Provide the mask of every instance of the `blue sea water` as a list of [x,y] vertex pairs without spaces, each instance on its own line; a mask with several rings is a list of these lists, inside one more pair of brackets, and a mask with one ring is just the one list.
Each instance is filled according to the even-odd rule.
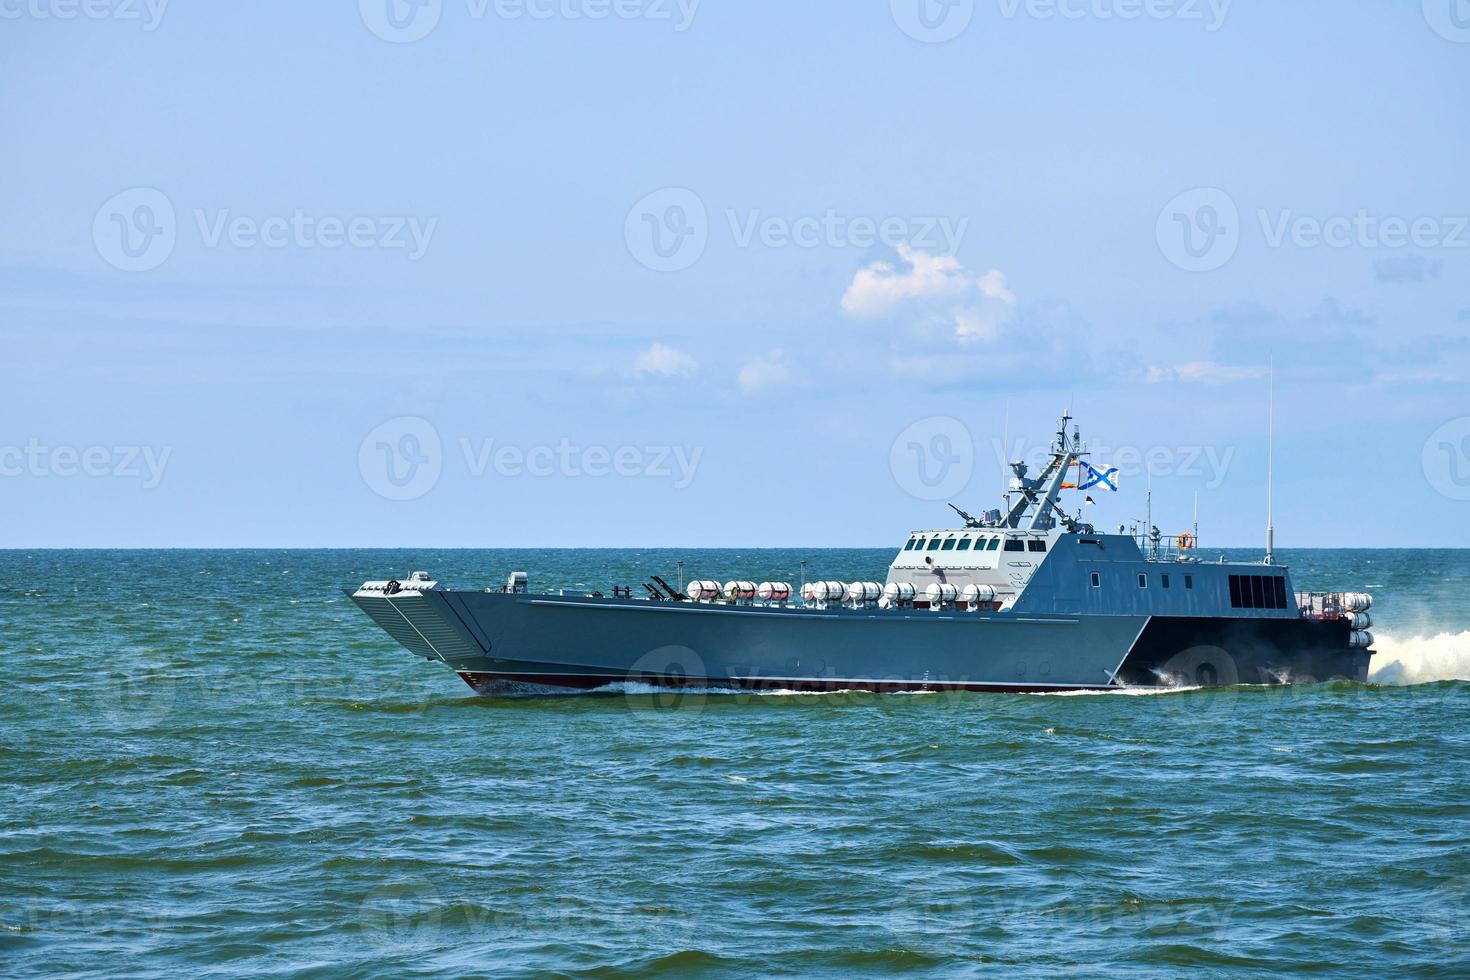
[[799,578],[804,557],[809,578],[881,578],[891,551],[0,551],[0,636],[7,672],[0,696],[0,974],[74,976],[705,975],[1257,976],[1269,971],[1339,976],[1470,976],[1470,551],[1285,551],[1299,588],[1370,590],[1378,642],[1373,683],[1084,695],[614,693],[538,699],[478,698],[450,672],[399,649],[344,598],[340,588],[422,567],[455,587],[499,584],[511,569],[527,569],[536,587],[605,588],[686,564],[686,577]]

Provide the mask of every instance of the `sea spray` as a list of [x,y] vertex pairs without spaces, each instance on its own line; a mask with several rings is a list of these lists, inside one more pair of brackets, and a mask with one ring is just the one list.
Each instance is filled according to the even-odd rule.
[[1375,684],[1409,685],[1448,680],[1470,680],[1470,630],[1457,633],[1444,632],[1431,636],[1408,636],[1401,639],[1380,633],[1374,645],[1373,669],[1369,679]]

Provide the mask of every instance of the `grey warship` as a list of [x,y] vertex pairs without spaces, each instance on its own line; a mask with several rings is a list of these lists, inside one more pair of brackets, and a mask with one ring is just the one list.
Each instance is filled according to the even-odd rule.
[[1372,651],[1370,596],[1359,592],[1294,592],[1288,568],[1274,561],[1269,541],[1262,562],[1200,561],[1190,532],[1168,539],[1150,524],[1141,532],[1100,533],[1061,505],[1069,475],[1080,466],[1095,474],[1080,434],[1063,415],[1044,468],[1034,477],[1017,461],[1003,505],[975,519],[955,506],[963,526],[912,531],[895,555],[884,582],[682,582],[676,587],[653,575],[636,597],[630,587],[612,586],[611,593],[532,592],[524,573],[514,572],[504,586],[480,590],[448,589],[421,571],[401,580],[370,581],[347,594],[373,621],[410,652],[446,665],[480,693],[614,689],[629,682],[664,687],[732,689],[1056,692],[1131,687],[1306,683],[1333,679],[1366,680]]

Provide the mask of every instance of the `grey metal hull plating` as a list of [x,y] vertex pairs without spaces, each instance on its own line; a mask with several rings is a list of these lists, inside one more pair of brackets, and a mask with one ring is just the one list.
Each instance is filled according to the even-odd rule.
[[[916,610],[810,609],[653,602],[603,598],[438,590],[352,598],[375,621],[414,653],[446,663],[478,691],[513,685],[588,689],[626,680],[666,686],[689,684],[751,688],[914,690],[957,688],[1024,691],[1102,688],[1115,684],[1151,619],[1140,615],[1029,615]],[[1189,648],[1189,662],[1226,661],[1202,676],[1249,683],[1282,679],[1271,663],[1278,655],[1287,666],[1310,654],[1323,677],[1366,675],[1367,654],[1350,655],[1337,636],[1324,632],[1290,640],[1313,648],[1278,652],[1270,642],[1254,642],[1246,660],[1219,646]],[[1129,679],[1133,683],[1173,682],[1170,670],[1150,668]],[[1170,651],[1150,648],[1150,657],[1167,665]],[[1184,682],[1196,682],[1197,669]]]

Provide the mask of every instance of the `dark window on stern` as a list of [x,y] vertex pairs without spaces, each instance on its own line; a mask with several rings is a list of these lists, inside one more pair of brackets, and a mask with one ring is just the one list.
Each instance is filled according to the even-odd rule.
[[1092,572],[1090,577],[1091,579],[1091,586],[1094,588],[1099,588],[1101,584],[1100,573],[1096,572]]
[[1143,589],[1147,588],[1147,575],[1141,572],[1138,576],[1138,584],[1139,588]]

